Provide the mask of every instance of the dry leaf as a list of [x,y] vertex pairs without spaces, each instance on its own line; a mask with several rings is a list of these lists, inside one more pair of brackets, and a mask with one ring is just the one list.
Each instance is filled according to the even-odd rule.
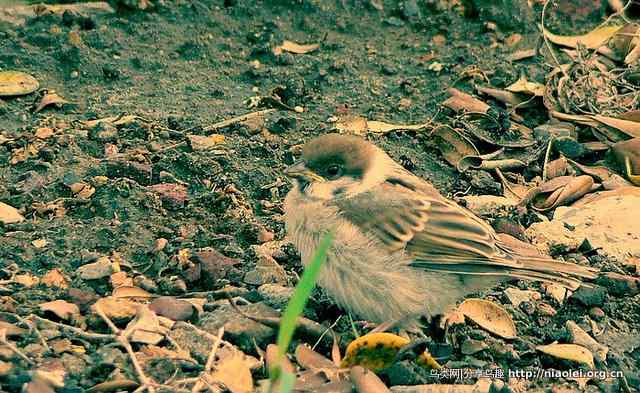
[[[346,350],[345,356],[342,360],[340,367],[344,368],[359,365],[374,371],[381,370],[388,367],[392,364],[401,348],[409,344],[410,340],[391,333],[371,333],[360,337],[351,342],[348,346]],[[432,358],[428,352],[425,352],[416,359],[419,364],[427,368],[434,368],[438,369],[442,367]]]
[[39,82],[32,76],[23,72],[15,71],[2,71],[0,74],[0,97],[7,97],[24,95],[32,93],[39,88]]
[[536,82],[529,82],[523,74],[517,81],[506,88],[506,90],[515,93],[522,93],[535,96],[540,97],[544,96],[546,86]]
[[344,133],[364,136],[367,132],[383,134],[394,131],[417,131],[427,127],[432,123],[428,123],[409,125],[394,124],[378,121],[371,121],[359,116],[348,116],[337,121],[335,127],[339,132]]
[[61,108],[65,104],[71,103],[65,99],[61,96],[56,93],[55,91],[51,90],[46,93],[42,98],[40,102],[34,110],[34,113],[38,113],[46,107],[51,105],[55,105],[56,107]]
[[41,283],[48,287],[53,288],[65,289],[68,288],[68,282],[62,273],[60,269],[55,268],[47,272],[41,279]]
[[99,125],[107,124],[118,127],[119,126],[131,124],[138,120],[142,120],[138,116],[132,115],[127,115],[123,116],[114,116],[93,120],[85,121],[81,123],[87,128],[92,129]]
[[168,329],[162,326],[156,314],[146,306],[138,305],[135,318],[129,322],[124,331],[123,334],[129,338],[131,342],[155,345],[162,341],[168,331]]
[[7,337],[17,337],[22,336],[28,333],[29,331],[25,329],[19,327],[12,324],[11,323],[0,320],[0,330],[4,330]]
[[517,334],[514,322],[506,310],[499,305],[490,301],[475,298],[467,299],[456,309],[482,328],[505,339],[511,339],[516,338]]
[[375,373],[360,366],[353,366],[350,371],[350,377],[358,393],[389,393],[391,392]]
[[152,294],[141,288],[134,286],[120,286],[115,288],[112,293],[112,297],[116,298],[129,299],[147,299],[152,298],[157,296]]
[[20,285],[24,286],[25,288],[29,288],[39,284],[41,280],[37,277],[29,273],[24,273],[26,274],[19,274],[13,277],[13,282]]
[[140,386],[137,382],[132,380],[126,379],[115,379],[117,380],[106,381],[95,385],[87,390],[87,393],[99,393],[108,392],[125,391],[134,390]]
[[57,300],[49,302],[43,303],[39,305],[40,310],[44,312],[50,312],[54,314],[59,318],[63,320],[69,320],[75,315],[79,315],[80,311],[77,305],[67,302],[63,300]]
[[96,308],[98,307],[110,318],[117,321],[127,320],[132,318],[136,315],[138,304],[126,299],[110,297],[106,297],[98,300],[91,308],[95,313]]
[[623,169],[628,179],[634,184],[640,186],[640,138],[635,138],[630,140],[616,143],[612,146],[612,151],[616,159]]
[[112,287],[117,289],[117,288],[121,287],[126,286],[130,287],[133,286],[133,279],[127,275],[127,273],[123,271],[112,273],[109,280]]
[[566,205],[580,198],[586,194],[594,190],[595,185],[592,176],[581,175],[576,177],[568,176],[561,176],[544,183],[538,187],[534,188],[533,192],[532,207],[537,210],[542,211],[546,211],[562,205]]
[[452,96],[442,103],[443,105],[455,111],[460,112],[482,113],[485,114],[491,109],[489,105],[474,97],[455,88],[451,88],[447,90]]
[[[524,94],[517,94],[510,91],[488,87],[477,86],[476,89],[480,93],[488,95],[501,102],[513,107],[517,107],[521,108],[528,107],[533,105],[537,105],[537,103]],[[530,104],[524,104],[528,102]]]
[[10,160],[10,164],[15,165],[19,163],[23,162],[29,159],[29,158],[37,156],[42,145],[41,141],[40,143],[30,143],[23,147],[17,148],[12,151],[12,156]]
[[441,152],[446,161],[457,168],[459,163],[464,157],[473,156],[478,156],[479,152],[473,143],[468,138],[449,126],[445,125],[441,125],[433,130],[432,135],[434,142]]
[[35,136],[35,137],[41,139],[46,139],[54,135],[55,131],[53,128],[47,127],[43,127],[36,129]]
[[556,35],[543,28],[543,34],[553,43],[577,49],[578,45],[582,45],[589,49],[597,49],[604,45],[609,40],[623,27],[621,26],[603,26],[583,35],[571,36],[566,36]]
[[595,368],[593,354],[588,349],[578,345],[572,344],[552,344],[548,345],[537,346],[536,350],[558,359],[571,361],[588,366],[591,369]]
[[595,355],[601,362],[605,362],[609,348],[599,343],[577,324],[573,321],[569,320],[565,322],[565,326],[569,334],[571,342],[574,344],[582,346],[592,351]]
[[216,147],[225,141],[224,135],[218,134],[214,134],[209,136],[205,136],[190,134],[188,134],[187,137],[191,146],[193,150],[199,151],[203,151],[210,150]]
[[12,224],[21,222],[25,219],[18,211],[18,210],[13,207],[2,202],[0,202],[0,221],[4,224]]
[[298,44],[292,41],[284,40],[282,44],[274,49],[274,55],[280,55],[284,51],[296,54],[304,54],[312,52],[318,49],[320,45],[318,44]]
[[253,380],[251,372],[251,367],[254,363],[250,358],[240,351],[233,348],[230,348],[225,346],[218,351],[218,358],[220,359],[215,365],[215,371],[211,372],[210,377],[210,382],[214,382],[222,383],[229,392],[233,393],[248,393],[253,392]]

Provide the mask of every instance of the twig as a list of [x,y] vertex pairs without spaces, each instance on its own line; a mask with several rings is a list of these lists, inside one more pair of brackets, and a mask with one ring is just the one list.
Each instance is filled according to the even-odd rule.
[[548,144],[545,154],[543,167],[542,180],[544,183],[547,179],[547,164],[549,161],[551,152],[555,138],[551,137]]
[[194,385],[191,391],[193,393],[198,393],[202,389],[205,384],[204,378],[212,369],[215,358],[217,351],[220,346],[224,332],[224,326],[220,327],[216,336],[210,352],[207,359],[204,370],[201,373],[197,381]]
[[138,390],[141,391],[147,390],[151,393],[156,393],[156,388],[152,386],[152,382],[145,374],[138,360],[128,339],[120,329],[116,327],[114,323],[110,319],[104,312],[99,304],[95,303],[95,312],[103,319],[115,335],[116,340],[128,353],[135,370],[142,385]]
[[51,348],[49,346],[47,342],[44,338],[35,324],[28,320],[19,316],[20,315],[14,315],[20,322],[21,323],[29,327],[30,331],[32,331],[38,338],[43,346],[47,351],[51,352]]
[[44,323],[48,323],[53,325],[63,330],[68,330],[81,337],[90,341],[92,340],[97,341],[112,341],[116,339],[116,336],[112,334],[107,334],[95,333],[87,332],[83,330],[76,327],[52,321],[33,314],[26,318],[28,320],[33,319],[39,322]]
[[550,0],[546,0],[544,4],[543,8],[541,12],[541,21],[542,33],[544,41],[551,55],[557,66],[566,77],[568,77],[567,72],[562,68],[560,63],[549,41],[546,33],[545,22],[545,16],[546,10]]
[[222,121],[203,128],[204,131],[212,131],[229,126],[233,124],[245,121],[254,117],[258,117],[266,114],[271,113],[277,110],[272,108],[269,109],[253,112]]
[[33,366],[36,363],[30,359],[18,348],[12,343],[7,340],[6,335],[6,328],[2,328],[1,330],[0,328],[0,343],[4,345],[21,358],[29,364]]

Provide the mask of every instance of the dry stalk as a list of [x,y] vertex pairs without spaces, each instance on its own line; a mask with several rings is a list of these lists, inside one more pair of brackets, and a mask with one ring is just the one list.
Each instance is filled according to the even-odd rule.
[[2,328],[1,330],[0,328],[0,344],[4,345],[21,358],[31,366],[35,365],[35,362],[30,359],[18,348],[6,338],[6,328]]
[[221,326],[218,331],[207,359],[204,369],[198,378],[191,391],[191,393],[199,393],[206,383],[206,377],[210,372],[213,366],[216,354],[219,347],[222,342],[222,338],[224,334],[224,326]]

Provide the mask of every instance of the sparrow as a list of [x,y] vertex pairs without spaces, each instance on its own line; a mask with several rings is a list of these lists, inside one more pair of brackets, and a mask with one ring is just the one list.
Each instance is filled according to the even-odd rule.
[[303,266],[308,264],[321,240],[329,231],[334,231],[334,237],[318,277],[318,283],[336,303],[353,315],[375,323],[441,315],[463,297],[510,279],[523,279],[557,283],[575,290],[583,279],[596,278],[592,268],[554,260],[542,254],[533,246],[508,235],[496,233],[490,225],[453,201],[446,199],[431,184],[406,170],[381,149],[361,137],[338,134],[326,134],[307,142],[302,148],[301,158],[284,171],[294,182],[284,202],[286,235],[300,253]]

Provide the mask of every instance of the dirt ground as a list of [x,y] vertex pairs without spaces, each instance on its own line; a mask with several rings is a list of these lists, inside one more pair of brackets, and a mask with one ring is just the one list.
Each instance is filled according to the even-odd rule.
[[[0,145],[0,200],[19,209],[27,221],[0,226],[0,278],[9,282],[16,264],[20,275],[40,277],[57,268],[68,281],[68,286],[6,283],[0,288],[2,319],[15,323],[8,314],[24,317],[34,314],[60,321],[40,309],[39,305],[60,298],[79,305],[84,315],[90,302],[113,292],[109,279],[83,280],[77,269],[104,256],[119,258],[121,267],[131,278],[144,273],[156,295],[208,296],[205,314],[226,307],[218,294],[224,286],[236,287],[252,303],[266,298],[244,275],[256,269],[256,244],[284,237],[282,202],[290,186],[281,171],[294,160],[300,143],[332,130],[331,117],[352,114],[399,124],[418,124],[447,115],[441,106],[452,86],[471,92],[477,74],[492,86],[505,87],[524,75],[541,82],[551,67],[543,55],[511,62],[507,55],[540,45],[539,21],[540,3],[531,8],[524,2],[488,1],[473,9],[471,2],[421,1],[289,1],[201,0],[173,1],[146,11],[120,9],[117,13],[85,17],[70,14],[38,16],[18,27],[0,22],[0,70],[19,70],[33,75],[44,89],[53,90],[71,103],[34,112],[40,93],[0,100],[0,131],[19,145]],[[574,320],[585,326],[590,307],[572,300],[562,305],[548,301],[558,312],[547,316],[506,305],[517,325],[519,338],[510,343],[468,326],[456,328],[450,366],[482,368],[492,364],[505,368],[554,367],[559,365],[536,352],[535,345],[566,341],[565,321]],[[637,297],[607,295],[601,304],[600,341],[611,348],[607,361],[597,366],[602,370],[621,370],[626,378],[589,381],[584,391],[637,391],[640,384],[640,306]],[[476,173],[461,174],[446,162],[428,134],[418,131],[369,136],[375,142],[414,173],[433,183],[445,195],[501,193],[497,181],[479,181]],[[109,360],[98,342],[70,339],[84,351],[47,352],[33,333],[15,341],[30,358],[61,359],[67,371],[62,392],[79,392],[113,377],[115,371],[135,381],[135,373],[127,361]],[[558,33],[586,32],[606,18],[607,6],[583,1],[559,6],[546,23]],[[212,150],[200,150],[187,135],[211,135],[206,127],[236,116],[268,108],[277,109],[260,119],[213,130],[225,138]],[[405,364],[381,375],[388,386],[417,383],[462,383],[430,377],[428,373]],[[32,377],[30,364],[2,351],[0,358],[15,366],[0,379],[3,391],[16,392]],[[526,381],[504,385],[502,391],[578,391],[579,382],[561,378]],[[317,290],[304,315],[329,326],[343,313]],[[289,287],[302,269],[294,248],[284,245],[276,259],[285,269]],[[308,54],[272,53],[284,40],[321,45]],[[489,342],[491,350],[470,356],[460,352],[460,343],[468,337]],[[85,121],[123,115],[138,116],[125,124],[87,128]],[[208,258],[212,268],[196,274],[179,254],[189,249],[201,263]],[[109,330],[98,318],[88,316],[75,325],[106,334]],[[12,163],[16,147],[38,146],[32,155]],[[534,128],[546,113],[530,109],[523,123]],[[215,335],[215,314],[193,323]],[[96,190],[88,200],[79,197],[73,186],[80,183]],[[232,335],[227,339],[255,357],[255,347]],[[36,143],[34,133],[41,128],[52,128],[54,135]],[[482,295],[504,303],[503,286]],[[335,329],[349,335],[351,326],[345,316]],[[148,364],[147,371],[158,381],[163,374]],[[258,346],[275,341],[272,328]],[[252,371],[255,380],[264,379],[266,372],[261,368]],[[518,283],[520,289],[540,288],[540,284]],[[187,366],[176,374],[194,376]],[[517,33],[523,38],[514,43],[509,38]],[[209,247],[225,255],[207,253]],[[159,247],[157,239],[168,240]]]

